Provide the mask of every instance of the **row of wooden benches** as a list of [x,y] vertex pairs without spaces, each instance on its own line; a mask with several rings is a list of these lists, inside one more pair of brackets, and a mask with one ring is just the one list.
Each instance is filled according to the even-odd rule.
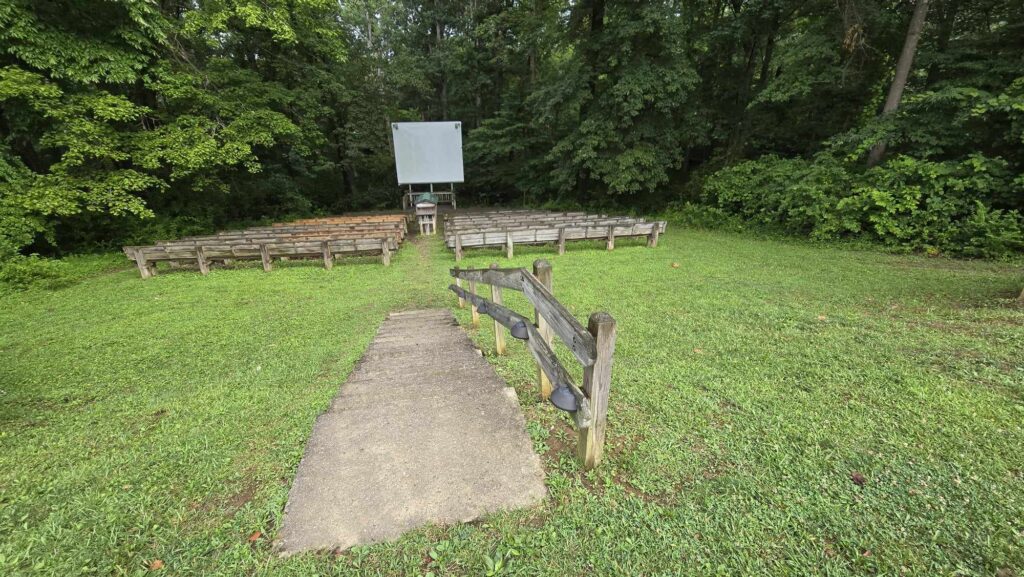
[[173,267],[185,262],[195,262],[201,273],[208,274],[210,261],[219,261],[228,264],[235,260],[261,260],[265,271],[271,270],[273,259],[308,258],[322,258],[325,268],[331,268],[334,258],[344,255],[380,255],[384,265],[390,264],[391,254],[399,248],[406,235],[406,217],[402,215],[375,215],[375,217],[360,217],[354,222],[351,217],[334,217],[293,222],[206,235],[188,237],[147,246],[124,246],[123,250],[126,256],[135,262],[143,279],[156,275],[156,262],[169,262]]
[[484,213],[446,218],[445,225],[445,241],[447,247],[453,249],[457,260],[461,260],[466,247],[505,246],[508,258],[512,258],[515,244],[536,244],[557,243],[558,254],[564,254],[566,241],[604,239],[608,250],[613,250],[616,237],[647,237],[649,247],[656,247],[660,234],[666,230],[667,223],[663,221],[649,222],[641,218],[594,215],[583,213],[553,213],[538,211],[504,211],[500,213]]

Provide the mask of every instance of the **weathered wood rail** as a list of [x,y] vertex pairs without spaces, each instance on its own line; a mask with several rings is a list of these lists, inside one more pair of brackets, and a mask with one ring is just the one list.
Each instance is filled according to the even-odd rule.
[[656,247],[660,236],[666,229],[667,225],[665,221],[648,222],[640,218],[572,213],[504,212],[500,213],[466,216],[447,216],[445,220],[445,239],[447,247],[453,249],[457,262],[462,259],[465,249],[472,247],[505,247],[507,257],[512,259],[515,244],[526,244],[530,245],[556,243],[558,254],[564,254],[566,242],[580,240],[605,240],[607,250],[614,250],[616,238],[631,237],[647,237],[649,247]]
[[[532,272],[522,268],[500,269],[493,263],[489,269],[451,269],[450,273],[457,281],[449,287],[459,298],[459,307],[470,304],[472,325],[479,326],[479,314],[486,314],[494,320],[495,347],[498,354],[506,354],[504,329],[508,329],[515,338],[524,340],[538,367],[538,383],[542,400],[551,400],[556,407],[573,412],[578,433],[577,454],[584,468],[591,469],[601,462],[607,419],[608,400],[611,381],[611,368],[616,336],[616,322],[608,313],[598,312],[591,315],[586,328],[552,295],[552,266],[545,260],[536,260]],[[559,338],[583,367],[583,386],[576,385],[552,348],[554,335]],[[502,289],[521,291],[534,308],[534,321],[503,306]],[[478,285],[491,285],[491,300],[478,295]],[[567,403],[569,394],[573,402]]]
[[408,222],[408,216],[403,214],[381,214],[379,215],[349,215],[320,217],[298,220],[287,223],[276,223],[272,226],[278,227],[308,224],[327,224],[350,223],[370,223],[387,222],[404,224]]
[[169,262],[173,267],[185,262],[194,262],[202,274],[208,274],[210,262],[219,261],[228,264],[235,260],[261,260],[265,271],[271,271],[273,259],[310,258],[322,259],[325,268],[331,269],[335,259],[341,256],[380,255],[384,265],[390,264],[391,254],[401,246],[406,234],[406,219],[404,215],[378,215],[368,222],[365,217],[333,217],[313,220],[330,222],[284,223],[207,235],[193,236],[146,246],[124,246],[123,250],[126,256],[135,262],[142,278],[149,278],[157,273],[156,262]]

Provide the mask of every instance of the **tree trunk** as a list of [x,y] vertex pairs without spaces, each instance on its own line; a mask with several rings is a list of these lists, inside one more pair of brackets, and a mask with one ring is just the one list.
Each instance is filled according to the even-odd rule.
[[[438,95],[440,103],[441,120],[448,120],[448,81],[446,71],[442,63],[440,84],[438,90]],[[442,60],[444,55],[441,55],[444,36],[440,20],[435,20],[436,40],[437,52]]]
[[[920,36],[924,27],[930,0],[917,0],[905,40],[904,46],[897,62],[895,74],[882,112],[883,116],[890,114],[898,109],[910,72]],[[876,166],[885,155],[886,144],[884,140],[874,145],[869,152],[868,161],[868,167]]]
[[737,160],[742,157],[745,144],[748,118],[748,112],[747,108],[751,100],[751,91],[756,69],[756,57],[758,53],[757,38],[750,39],[749,46],[744,48],[746,52],[746,62],[736,97],[734,113],[735,122],[729,135],[726,146],[726,157],[731,160]]
[[[940,55],[946,54],[953,34],[960,5],[959,0],[947,0],[937,4],[933,11],[933,23],[937,19],[936,43],[935,52]],[[928,71],[926,81],[926,86],[931,86],[939,80],[940,67],[937,62],[933,62]]]
[[[599,74],[598,69],[601,59],[598,44],[598,38],[604,27],[605,13],[605,0],[591,0],[589,7],[589,34],[590,40],[587,46],[588,50],[587,56],[591,69],[589,73],[588,88],[590,98],[583,104],[580,114],[580,121],[585,120],[589,115],[598,93],[597,78]],[[577,197],[585,200],[588,196],[590,185],[590,174],[586,167],[580,167],[577,179]]]

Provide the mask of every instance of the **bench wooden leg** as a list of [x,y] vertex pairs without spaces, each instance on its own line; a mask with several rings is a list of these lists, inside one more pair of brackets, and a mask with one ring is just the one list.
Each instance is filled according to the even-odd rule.
[[647,246],[651,248],[657,247],[660,231],[659,225],[655,224],[654,228],[648,238]]
[[206,275],[209,273],[209,265],[207,260],[205,256],[204,250],[202,246],[196,246],[196,253],[197,263],[200,270],[201,274]]
[[133,254],[136,263],[141,277],[143,279],[148,279],[153,275],[149,265],[140,249],[136,249]]
[[331,271],[333,264],[333,256],[331,252],[329,242],[324,240],[321,245],[324,268]]
[[272,261],[271,257],[269,253],[269,249],[266,244],[261,244],[260,247],[261,260],[262,262],[264,272],[270,272],[272,268]]

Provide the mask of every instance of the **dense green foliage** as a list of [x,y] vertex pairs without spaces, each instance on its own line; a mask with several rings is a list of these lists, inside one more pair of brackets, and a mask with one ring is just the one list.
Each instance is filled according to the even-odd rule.
[[[933,0],[899,112],[878,116],[914,6],[911,0],[744,0],[628,2],[532,0],[514,3],[499,1],[272,0],[266,1],[104,0],[39,2],[7,0],[0,9],[0,259],[18,250],[50,252],[150,239],[266,218],[398,205],[387,125],[391,120],[463,120],[467,170],[463,201],[660,209],[669,201],[701,202],[819,236],[862,235],[911,249],[933,249],[969,255],[999,255],[1017,249],[1024,184],[1024,5],[1015,0]],[[866,151],[883,139],[889,150],[881,166],[865,171]]]
[[[280,559],[271,548],[297,465],[317,414],[326,408],[389,310],[455,305],[447,269],[454,263],[437,238],[415,240],[397,253],[391,267],[349,263],[327,271],[315,262],[278,263],[266,274],[256,262],[199,273],[167,270],[143,283],[121,255],[67,259],[68,273],[85,279],[70,288],[0,293],[0,575],[138,575],[159,558],[166,566],[156,575],[486,575],[489,558],[506,564],[500,575],[1018,575],[1024,573],[1024,401],[1024,326],[1013,300],[1024,278],[1013,265],[867,252],[670,228],[654,251],[625,240],[611,254],[599,243],[571,243],[562,257],[550,247],[522,247],[508,266],[528,266],[535,257],[552,260],[555,294],[580,318],[602,309],[616,317],[619,329],[609,413],[608,460],[588,475],[576,466],[567,416],[538,401],[533,360],[523,343],[510,339],[508,357],[493,357],[492,323],[470,333],[519,397],[529,431],[546,471],[547,497],[538,507],[412,531],[394,543]],[[463,264],[474,267],[505,261],[499,250],[474,249]],[[506,290],[506,304],[528,312],[522,295]],[[465,325],[469,309],[456,310]]]
[[980,257],[1004,257],[1024,250],[1024,224],[1016,212],[991,208],[991,199],[1009,197],[1013,189],[1012,175],[1004,161],[974,155],[961,162],[920,160],[904,155],[883,166],[863,171],[854,169],[826,155],[819,155],[814,160],[786,159],[770,156],[721,170],[706,181],[704,189],[705,197],[727,211],[752,221],[810,235],[815,238],[833,238],[845,235],[867,236],[899,249],[944,252]]

